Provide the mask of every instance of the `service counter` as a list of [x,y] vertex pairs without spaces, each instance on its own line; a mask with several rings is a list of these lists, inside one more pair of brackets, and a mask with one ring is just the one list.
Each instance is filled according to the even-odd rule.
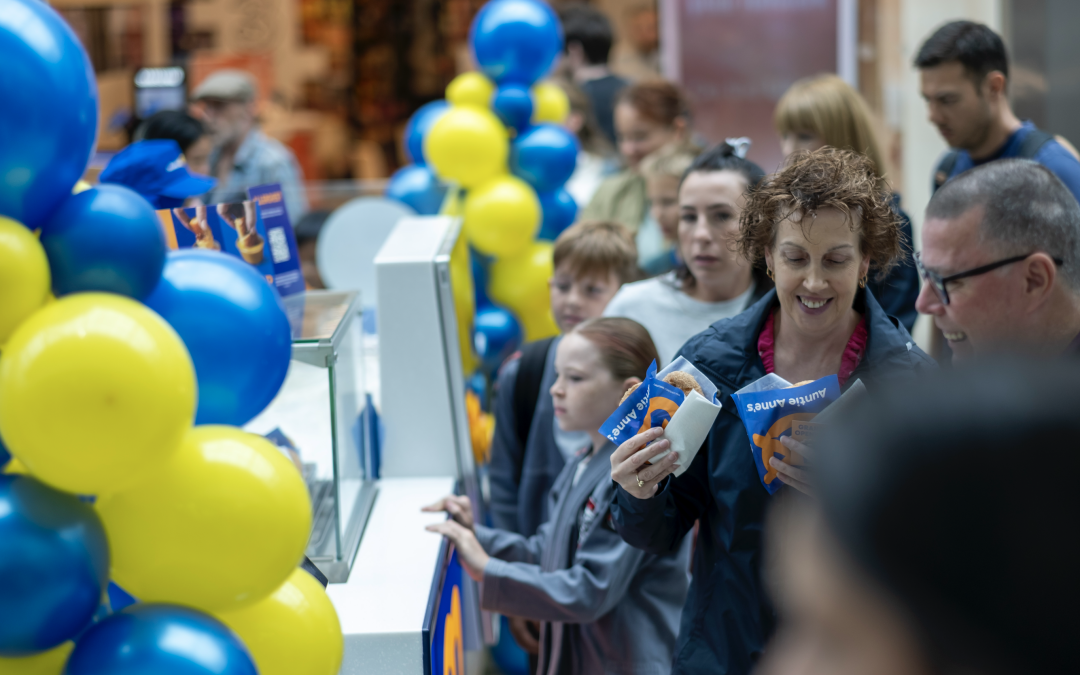
[[456,491],[474,498],[474,512],[483,517],[464,403],[464,386],[450,266],[461,223],[448,217],[407,218],[398,223],[373,261],[379,285],[375,307],[360,302],[372,289],[342,292],[311,292],[285,299],[293,330],[293,361],[279,396],[246,429],[274,439],[300,465],[311,494],[315,520],[307,555],[330,580],[327,591],[337,611],[344,635],[343,675],[462,675],[479,672],[483,645],[492,639],[490,624],[479,611],[478,586],[464,574],[451,547],[441,536],[425,531],[425,526],[445,519],[445,514],[421,512],[422,507]]

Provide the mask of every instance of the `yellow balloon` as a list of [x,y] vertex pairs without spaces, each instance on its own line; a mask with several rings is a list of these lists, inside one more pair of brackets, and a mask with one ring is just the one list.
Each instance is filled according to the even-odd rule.
[[534,103],[534,108],[532,120],[533,124],[546,123],[563,124],[570,113],[570,104],[569,99],[564,90],[552,81],[539,82],[533,87],[532,92]]
[[29,656],[14,658],[0,657],[0,674],[7,675],[61,675],[65,668],[67,659],[74,647],[74,642],[68,641],[50,650]]
[[524,335],[524,341],[529,342],[544,339],[558,335],[561,332],[554,318],[549,306],[543,311],[539,310],[532,314],[526,314],[520,319]]
[[29,474],[24,464],[17,459],[13,457],[8,462],[0,473],[9,474],[18,474],[22,475]]
[[464,191],[459,188],[451,188],[447,193],[440,208],[440,215],[443,215],[456,217],[461,215],[464,198]]
[[517,177],[506,175],[497,177],[470,191],[466,198],[463,211],[465,231],[471,244],[482,253],[498,257],[513,257],[523,252],[533,240],[540,225],[541,209],[539,201],[533,188]]
[[49,293],[51,280],[49,265],[45,252],[37,237],[23,225],[11,219],[0,216],[0,346],[4,345],[19,324],[44,304]]
[[488,110],[470,106],[453,107],[440,117],[430,129],[424,141],[424,154],[430,165],[441,178],[469,187],[478,185],[505,170],[509,149],[508,135],[506,129],[494,114]]
[[495,86],[493,82],[479,72],[466,72],[455,77],[446,88],[446,100],[456,106],[464,106],[469,105],[488,109],[492,97],[495,91]]
[[463,373],[467,376],[475,370],[477,363],[472,340],[475,315],[475,290],[470,257],[465,235],[460,233],[452,251],[449,266],[457,322],[459,345],[462,361]]
[[196,400],[196,383],[192,362],[179,336],[161,317],[133,299],[106,293],[78,293],[49,304],[23,322],[10,339],[0,359],[0,434],[12,455],[18,457],[35,477],[61,490],[85,494],[99,494],[131,485],[167,460],[176,449],[193,420]]
[[558,333],[551,315],[549,287],[548,283],[553,273],[552,252],[553,246],[550,242],[539,241],[531,243],[522,255],[511,258],[498,258],[489,268],[489,296],[494,302],[511,310],[521,321],[528,341]]
[[300,562],[310,535],[312,515],[307,489],[295,466],[266,439],[229,426],[207,425],[191,429],[172,458],[164,466],[130,489],[99,499],[96,506],[105,526],[112,556],[112,579],[141,601],[178,603],[206,610],[230,610],[262,600],[284,582]]
[[288,580],[268,597],[250,606],[233,611],[216,613],[216,617],[234,631],[249,649],[260,675],[337,675],[343,657],[343,636],[338,616],[322,585],[303,569],[295,569]]

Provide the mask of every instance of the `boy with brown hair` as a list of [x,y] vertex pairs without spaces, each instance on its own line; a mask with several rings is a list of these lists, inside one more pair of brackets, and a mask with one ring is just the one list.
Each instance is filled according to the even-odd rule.
[[[525,344],[520,352],[503,364],[499,372],[494,403],[495,427],[489,470],[491,499],[490,510],[494,527],[529,537],[548,519],[548,493],[567,460],[591,442],[586,433],[562,431],[556,422],[550,389],[555,380],[554,357],[560,336]],[[585,320],[602,316],[605,307],[622,285],[637,279],[637,252],[632,232],[617,222],[593,220],[576,223],[558,236],[553,249],[553,275],[549,283],[552,314],[561,333],[566,333]],[[515,638],[525,650],[534,653],[536,646],[521,621],[513,620],[510,625]]]

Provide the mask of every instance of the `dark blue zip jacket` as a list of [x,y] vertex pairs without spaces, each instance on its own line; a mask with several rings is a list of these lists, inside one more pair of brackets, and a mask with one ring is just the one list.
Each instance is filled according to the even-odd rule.
[[[613,499],[612,512],[616,528],[628,544],[658,555],[675,551],[696,520],[702,521],[693,562],[694,574],[682,617],[672,674],[744,675],[751,671],[774,627],[774,614],[760,579],[763,521],[769,495],[760,482],[745,429],[730,395],[766,374],[756,345],[767,315],[777,304],[776,291],[771,291],[739,316],[720,321],[688,341],[680,352],[718,387],[722,407],[705,445],[682,476],[665,480],[655,497],[641,501],[619,487]],[[914,343],[907,330],[894,319],[886,315],[869,291],[857,294],[854,306],[867,316],[868,341],[866,352],[847,385],[860,378],[871,392],[884,381],[936,366]]]

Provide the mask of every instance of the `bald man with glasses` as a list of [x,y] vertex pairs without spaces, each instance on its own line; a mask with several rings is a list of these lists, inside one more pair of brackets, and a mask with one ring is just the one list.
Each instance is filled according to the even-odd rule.
[[996,354],[1015,354],[1053,356],[1068,352],[1080,352],[1080,206],[1066,186],[1048,169],[1030,160],[1009,159],[978,166],[947,182],[931,199],[922,231],[922,250],[914,256],[924,283],[915,307],[922,313],[930,315],[952,349],[953,362]]

